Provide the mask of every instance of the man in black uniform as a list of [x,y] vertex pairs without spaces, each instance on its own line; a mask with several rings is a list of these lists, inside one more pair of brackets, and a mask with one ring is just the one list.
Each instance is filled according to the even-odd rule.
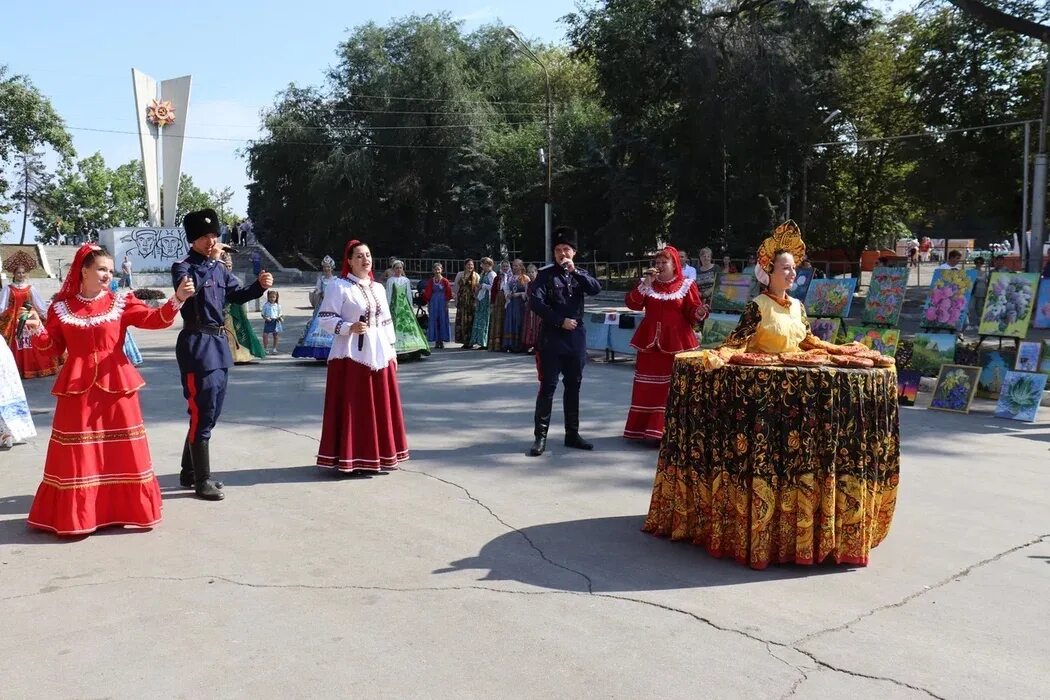
[[568,227],[557,227],[553,243],[554,265],[543,267],[530,287],[529,302],[531,310],[543,319],[536,356],[540,385],[534,416],[534,442],[529,451],[529,456],[539,456],[545,451],[554,395],[560,374],[564,380],[563,407],[565,423],[565,446],[589,451],[594,447],[579,436],[579,394],[586,357],[586,331],[583,321],[585,295],[596,295],[601,289],[600,283],[585,271],[575,267],[573,260],[576,253],[576,232]]
[[240,304],[261,297],[273,282],[272,275],[263,271],[252,285],[242,289],[237,279],[221,262],[212,256],[219,244],[219,218],[213,209],[189,212],[184,218],[183,225],[191,250],[188,256],[172,266],[172,281],[176,289],[187,276],[193,281],[197,293],[182,306],[183,327],[176,342],[176,351],[190,422],[182,459],[180,483],[185,488],[194,488],[196,495],[204,500],[223,500],[222,484],[211,480],[209,445],[211,433],[221,412],[226,390],[228,368],[234,364],[223,327],[225,304]]

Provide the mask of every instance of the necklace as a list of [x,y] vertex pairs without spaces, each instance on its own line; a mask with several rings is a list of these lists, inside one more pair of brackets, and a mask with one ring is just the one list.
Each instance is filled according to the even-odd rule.
[[784,298],[779,298],[771,294],[767,291],[764,291],[763,294],[770,298],[780,306],[784,308],[789,308],[791,304],[791,298],[785,295]]

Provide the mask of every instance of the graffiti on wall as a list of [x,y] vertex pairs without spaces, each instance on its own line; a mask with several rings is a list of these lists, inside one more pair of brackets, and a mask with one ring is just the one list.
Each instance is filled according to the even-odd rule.
[[167,228],[144,227],[109,229],[100,233],[100,239],[103,245],[112,252],[118,269],[125,255],[129,258],[135,271],[168,271],[173,263],[179,261],[188,254],[189,248],[182,228]]

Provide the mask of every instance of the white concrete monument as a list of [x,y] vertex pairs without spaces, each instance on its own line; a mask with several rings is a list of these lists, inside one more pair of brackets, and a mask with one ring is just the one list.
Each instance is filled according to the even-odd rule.
[[132,70],[137,123],[140,140],[149,217],[148,226],[173,228],[177,225],[175,219],[190,91],[191,76],[168,79],[160,82],[136,69]]

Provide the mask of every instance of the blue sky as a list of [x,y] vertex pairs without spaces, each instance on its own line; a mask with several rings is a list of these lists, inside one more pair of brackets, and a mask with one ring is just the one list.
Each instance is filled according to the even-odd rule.
[[[134,66],[160,80],[189,74],[193,76],[187,135],[247,140],[258,134],[259,111],[272,103],[275,94],[289,83],[321,84],[324,70],[334,62],[334,49],[352,28],[371,21],[381,24],[405,15],[446,12],[463,21],[467,30],[497,21],[517,27],[525,37],[561,42],[566,28],[558,20],[575,9],[575,0],[536,0],[513,2],[497,0],[389,0],[378,4],[312,0],[295,3],[261,0],[159,2],[110,0],[87,3],[53,0],[14,3],[4,9],[4,40],[0,48],[0,64],[6,64],[12,72],[27,75],[52,102],[69,127],[79,158],[100,151],[110,167],[141,157],[136,135],[91,132],[84,129],[135,130],[130,70]],[[202,189],[234,188],[233,210],[243,214],[246,204],[244,160],[235,153],[242,143],[188,139],[182,167]],[[3,241],[18,240],[21,215],[11,216],[12,230]],[[893,6],[904,6],[907,0],[892,0]]]

